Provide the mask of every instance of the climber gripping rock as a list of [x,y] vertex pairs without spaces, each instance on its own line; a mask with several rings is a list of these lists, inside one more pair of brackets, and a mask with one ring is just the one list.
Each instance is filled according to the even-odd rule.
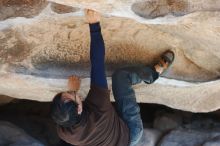
[[57,124],[57,131],[60,138],[70,144],[80,146],[132,146],[137,144],[141,137],[143,132],[143,125],[141,120],[139,107],[136,101],[134,90],[132,89],[132,85],[139,83],[143,81],[150,84],[154,82],[159,76],[163,72],[167,69],[169,65],[173,62],[174,56],[173,52],[168,51],[163,54],[159,63],[152,67],[129,67],[118,70],[112,75],[112,87],[114,96],[116,103],[116,108],[115,110],[110,101],[110,91],[109,91],[105,73],[105,48],[100,25],[100,14],[92,10],[86,10],[85,13],[87,22],[89,23],[91,41],[90,48],[91,74],[91,83],[90,90],[84,102],[77,92],[80,86],[80,78],[73,76],[69,78],[69,91],[58,93],[54,98],[51,105],[51,117]]

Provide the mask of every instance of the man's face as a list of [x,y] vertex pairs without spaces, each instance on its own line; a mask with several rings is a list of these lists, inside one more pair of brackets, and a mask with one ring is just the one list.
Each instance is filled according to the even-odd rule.
[[82,112],[82,99],[77,93],[73,92],[64,92],[63,94],[62,92],[61,100],[65,102],[73,101],[77,103],[78,104],[78,108],[77,111],[78,109],[78,114],[81,114]]

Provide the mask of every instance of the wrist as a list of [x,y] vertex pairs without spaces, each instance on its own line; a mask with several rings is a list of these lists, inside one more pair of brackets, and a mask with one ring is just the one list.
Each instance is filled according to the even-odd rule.
[[95,22],[97,23],[89,23],[90,31],[90,32],[94,32],[101,31],[101,29],[100,22]]

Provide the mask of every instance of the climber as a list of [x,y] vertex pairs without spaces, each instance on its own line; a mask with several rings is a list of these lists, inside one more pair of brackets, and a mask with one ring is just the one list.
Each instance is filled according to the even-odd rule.
[[116,103],[116,111],[113,107],[110,101],[110,92],[108,88],[105,72],[105,47],[101,32],[100,22],[100,14],[92,10],[85,10],[86,19],[89,24],[91,41],[90,48],[91,74],[91,83],[90,90],[84,102],[77,92],[80,86],[80,81],[78,77],[72,75],[69,79],[69,91],[60,93],[57,94],[54,98],[51,105],[51,116],[58,126],[57,129],[58,134],[61,139],[73,145],[100,146],[132,146],[138,143],[143,133],[143,125],[141,120],[139,107],[136,101],[134,90],[132,89],[132,85],[139,83],[142,81],[149,84],[153,83],[159,76],[162,73],[170,66],[174,59],[174,54],[170,51],[166,51],[161,57],[159,63],[151,67],[142,66],[140,67],[129,67],[118,70],[112,75],[112,87],[114,96]]

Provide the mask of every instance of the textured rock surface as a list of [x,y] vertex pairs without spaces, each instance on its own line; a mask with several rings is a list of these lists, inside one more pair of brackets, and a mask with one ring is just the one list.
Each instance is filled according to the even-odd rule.
[[8,96],[0,95],[0,105],[2,105],[12,102],[14,98],[12,98]]
[[78,8],[74,8],[70,6],[63,5],[55,3],[52,3],[51,6],[52,11],[53,11],[59,14],[63,14],[68,13],[75,12],[79,10]]
[[[102,20],[102,30],[106,45],[106,61],[109,78],[113,70],[123,66],[139,64],[152,64],[157,60],[161,53],[168,49],[174,50],[176,57],[173,66],[155,84],[151,85],[142,84],[134,87],[136,91],[139,102],[156,103],[162,104],[179,109],[196,112],[206,112],[216,110],[220,108],[220,80],[218,80],[220,73],[220,23],[219,0],[203,1],[193,0],[187,1],[187,9],[178,8],[178,5],[186,2],[186,1],[159,1],[170,10],[162,15],[153,15],[153,17],[161,16],[155,19],[144,19],[147,18],[153,18],[147,13],[145,8],[139,8],[138,3],[147,3],[150,1],[98,1],[86,0],[82,1],[58,0],[50,0],[75,7],[72,8],[43,1],[28,1],[2,1],[1,7],[13,8],[13,13],[0,13],[1,20],[0,25],[0,94],[18,98],[45,101],[50,101],[55,93],[66,89],[66,79],[69,75],[74,74],[80,75],[83,79],[81,94],[85,97],[89,88],[89,46],[89,33],[88,26],[83,20],[83,15],[81,10],[76,8],[93,8],[111,16],[121,16],[119,17],[107,17]],[[142,18],[133,12],[134,9],[139,9],[137,13],[141,12]],[[158,7],[159,14],[162,8]],[[30,13],[25,11],[30,8]]]
[[[38,141],[38,143],[47,146],[62,146],[56,144],[59,143],[59,139],[57,134],[56,131],[56,126],[54,122],[50,118],[49,113],[50,103],[41,103],[36,101],[32,101],[18,100],[15,99],[14,101],[8,104],[0,106],[0,121],[7,121],[13,124],[9,124],[5,122],[0,122],[0,134],[1,132],[0,139],[4,141],[2,142],[10,141],[15,144],[22,143],[26,139],[27,142],[33,142],[33,143]],[[18,146],[28,146],[24,143],[20,145]],[[0,146],[9,146],[5,144]],[[17,137],[19,133],[20,137]],[[34,137],[35,141],[33,141]],[[2,138],[5,137],[4,139]]]
[[168,113],[165,114],[157,115],[155,119],[154,120],[153,127],[156,129],[163,131],[169,131],[173,129],[175,129],[181,126],[181,125],[183,121],[182,117],[180,115],[176,114],[166,114]]
[[[175,18],[177,17],[171,17],[174,16],[181,16],[195,12],[200,11],[200,12],[207,11],[219,11],[220,9],[220,1],[218,0],[208,0],[210,1],[204,0],[107,0],[72,0],[48,0],[55,2],[75,7],[86,8],[91,8],[99,11],[103,13],[107,13],[108,15],[124,17],[131,18],[143,23],[146,23],[146,19],[141,19],[141,17],[149,19],[159,17],[163,19],[159,19],[147,21],[147,23],[151,22],[152,23],[170,23],[165,21],[168,19],[170,21],[174,21],[179,20]],[[162,18],[162,16],[166,16],[171,15],[167,17]]]
[[[199,145],[204,146],[215,146],[220,145],[219,141],[220,131],[220,124],[218,120],[216,120],[218,116],[215,116],[215,119],[211,119],[210,117],[197,114],[196,116],[195,114],[190,118],[184,118],[182,114],[178,115],[181,116],[185,122],[181,124],[181,128],[175,128],[177,129],[171,131],[164,136],[160,141],[158,145],[161,146],[195,146]],[[179,120],[175,121],[178,122],[178,121]]]
[[30,18],[35,16],[39,14],[47,5],[48,4],[46,0],[18,0],[20,1],[14,0],[1,0],[0,3],[0,20],[2,20],[13,17],[26,17]]
[[140,16],[146,18],[152,18],[164,16],[170,14],[176,16],[182,16],[193,12],[200,11],[219,11],[220,9],[220,1],[218,0],[208,0],[210,1],[202,0],[148,0],[144,1],[139,1],[134,3],[131,8],[132,8],[133,11]]
[[158,130],[146,128],[145,127],[142,138],[141,139],[137,145],[138,146],[147,146],[145,145],[150,146],[155,146],[158,142],[159,141],[162,134],[163,133]]
[[23,130],[8,122],[2,121],[0,121],[0,145],[4,146],[8,145],[13,146],[45,146],[38,141],[31,137],[23,131]]
[[220,132],[219,131],[213,132],[215,131],[204,130],[200,131],[196,130],[179,129],[171,132],[167,135],[161,140],[161,144],[158,145],[161,146],[192,146],[201,145],[207,141],[208,141],[214,138],[219,136],[220,134]]
[[207,142],[206,142],[201,146],[218,146],[220,143],[220,136],[216,137]]

